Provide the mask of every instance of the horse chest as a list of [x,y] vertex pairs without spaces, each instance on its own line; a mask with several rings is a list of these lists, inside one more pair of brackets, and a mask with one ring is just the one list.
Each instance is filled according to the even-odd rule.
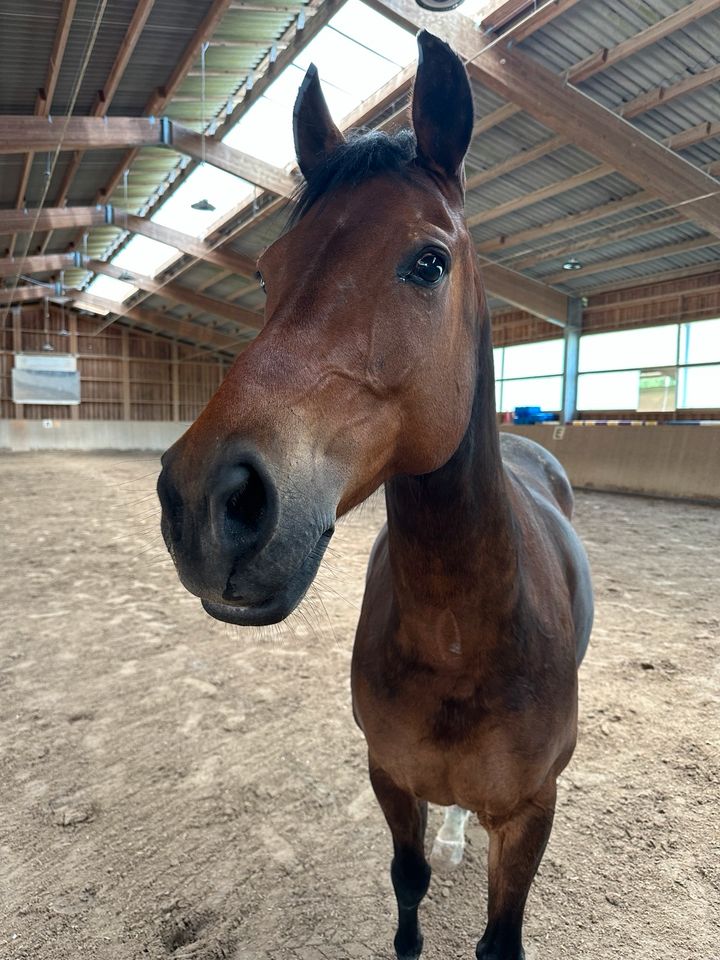
[[355,714],[365,735],[372,762],[383,769],[397,784],[420,798],[442,805],[454,804],[491,816],[500,816],[519,802],[527,788],[546,776],[549,757],[557,750],[556,729],[550,730],[533,708],[517,712],[511,708],[498,710],[497,703],[490,703],[482,690],[469,683],[441,683],[436,691],[426,679],[416,678],[400,684],[393,692],[380,692],[370,679],[356,673],[353,679]]

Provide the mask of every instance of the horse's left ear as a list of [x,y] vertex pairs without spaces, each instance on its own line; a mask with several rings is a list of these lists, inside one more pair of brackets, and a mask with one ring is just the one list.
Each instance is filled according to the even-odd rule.
[[413,95],[412,114],[417,143],[417,157],[419,163],[435,172],[462,180],[462,164],[472,137],[474,114],[472,94],[466,69],[457,54],[444,42],[423,29],[418,35],[419,59]]
[[303,176],[307,179],[330,152],[344,142],[344,137],[333,121],[323,94],[317,69],[314,64],[310,64],[296,98],[293,114],[293,130],[297,161]]

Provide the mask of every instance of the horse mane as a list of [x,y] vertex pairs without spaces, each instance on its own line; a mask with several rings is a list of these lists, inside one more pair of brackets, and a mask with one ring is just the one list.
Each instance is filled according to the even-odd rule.
[[403,129],[392,134],[381,131],[353,131],[343,143],[336,148],[320,163],[316,166],[294,196],[294,206],[287,225],[287,230],[298,223],[320,198],[339,186],[354,186],[378,174],[385,173],[401,173],[416,158],[416,140],[414,132],[408,129]]

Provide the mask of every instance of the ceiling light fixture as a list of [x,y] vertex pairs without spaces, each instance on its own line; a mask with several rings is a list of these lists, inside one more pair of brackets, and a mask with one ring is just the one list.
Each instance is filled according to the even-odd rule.
[[191,208],[199,211],[208,212],[214,211],[216,208],[212,203],[205,198],[201,199],[191,204]]
[[417,5],[424,9],[435,12],[443,12],[453,10],[462,4],[463,0],[416,0]]
[[573,256],[570,256],[562,265],[563,270],[572,271],[578,270],[582,268],[582,264]]
[[[205,56],[210,42],[205,41],[201,47],[201,138],[201,168],[205,168],[205,162],[207,127],[205,109]],[[216,207],[206,198],[204,197],[191,204],[191,209],[203,212],[210,212],[215,211]]]

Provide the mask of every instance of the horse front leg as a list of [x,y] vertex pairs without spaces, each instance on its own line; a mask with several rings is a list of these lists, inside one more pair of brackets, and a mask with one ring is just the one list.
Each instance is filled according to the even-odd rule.
[[522,926],[525,906],[530,887],[540,863],[551,832],[556,799],[556,782],[552,777],[537,795],[524,805],[514,816],[497,827],[489,829],[490,836],[488,860],[488,922],[482,938],[477,945],[476,954],[478,960],[524,960],[525,956],[522,945]]
[[425,857],[424,843],[427,820],[427,804],[397,786],[384,771],[374,766],[370,761],[370,779],[378,801],[390,828],[393,840],[394,854],[391,866],[391,877],[398,905],[398,926],[394,944],[398,960],[417,960],[422,951],[423,940],[418,919],[418,908],[427,891],[432,871]]

